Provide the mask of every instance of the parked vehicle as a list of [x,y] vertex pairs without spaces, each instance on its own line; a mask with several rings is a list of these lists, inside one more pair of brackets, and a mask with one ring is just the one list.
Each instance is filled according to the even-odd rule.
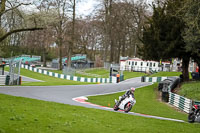
[[118,106],[118,103],[121,98],[121,97],[120,95],[119,100],[116,100],[115,98],[115,104],[113,108],[115,111],[116,111],[120,109],[124,111],[126,113],[128,113],[132,108],[135,104],[136,102],[136,100],[130,95],[131,96],[127,97],[122,101],[121,102]]
[[193,105],[192,111],[189,113],[188,117],[188,121],[189,123],[200,122],[200,105],[195,105],[197,104]]

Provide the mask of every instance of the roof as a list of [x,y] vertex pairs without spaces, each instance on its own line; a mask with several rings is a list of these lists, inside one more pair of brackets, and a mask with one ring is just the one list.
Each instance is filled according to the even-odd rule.
[[[143,60],[139,58],[134,58],[130,59],[124,60],[119,60],[123,62],[126,61],[138,61],[151,62],[159,62],[157,61],[147,60]],[[170,64],[170,61],[164,61],[161,63]]]

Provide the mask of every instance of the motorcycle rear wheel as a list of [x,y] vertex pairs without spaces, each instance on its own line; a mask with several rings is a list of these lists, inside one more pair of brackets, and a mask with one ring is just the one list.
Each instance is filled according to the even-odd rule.
[[124,112],[127,113],[132,109],[132,105],[128,105],[128,103],[125,108]]

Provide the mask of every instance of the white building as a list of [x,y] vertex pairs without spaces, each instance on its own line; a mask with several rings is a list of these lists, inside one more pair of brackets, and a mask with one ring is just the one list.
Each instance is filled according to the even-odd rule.
[[170,68],[170,62],[162,62],[162,66],[159,65],[159,62],[155,61],[145,61],[141,59],[137,58],[131,58],[133,59],[121,60],[120,63],[120,70],[136,71],[144,72],[155,71],[168,71]]

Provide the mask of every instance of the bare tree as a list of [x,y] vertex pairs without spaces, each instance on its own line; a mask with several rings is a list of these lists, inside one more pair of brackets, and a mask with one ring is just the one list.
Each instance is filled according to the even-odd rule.
[[104,57],[104,61],[108,61],[106,60],[109,59],[109,62],[119,62],[120,56],[137,56],[137,48],[141,43],[138,38],[141,38],[142,28],[143,22],[144,24],[146,10],[146,6],[145,1],[139,1],[135,2],[130,0],[103,0],[103,6],[100,10],[97,17],[102,24],[100,29],[104,29],[101,36],[102,38],[103,49],[101,49],[105,52],[101,55]]
[[67,65],[69,67],[71,67],[71,59],[73,51],[72,52],[73,48],[74,44],[75,46],[75,28],[76,14],[76,0],[70,0],[72,4],[72,11],[73,9],[72,14],[72,32],[70,44],[68,48],[69,48],[68,51],[68,55],[67,58],[68,56]]
[[0,30],[4,30],[4,34],[3,32],[0,36],[0,42],[1,42],[6,39],[6,38],[14,33],[16,33],[24,31],[31,31],[40,30],[44,29],[41,27],[35,26],[37,25],[33,26],[29,26],[25,27],[21,26],[21,28],[18,28],[6,29],[6,27],[3,27],[3,23],[5,23],[3,19],[3,15],[4,15],[9,12],[15,10],[17,10],[19,6],[20,7],[22,5],[28,5],[25,3],[18,3],[17,1],[13,2],[14,1],[10,2],[9,0],[1,0],[0,13],[0,28],[1,26]]

